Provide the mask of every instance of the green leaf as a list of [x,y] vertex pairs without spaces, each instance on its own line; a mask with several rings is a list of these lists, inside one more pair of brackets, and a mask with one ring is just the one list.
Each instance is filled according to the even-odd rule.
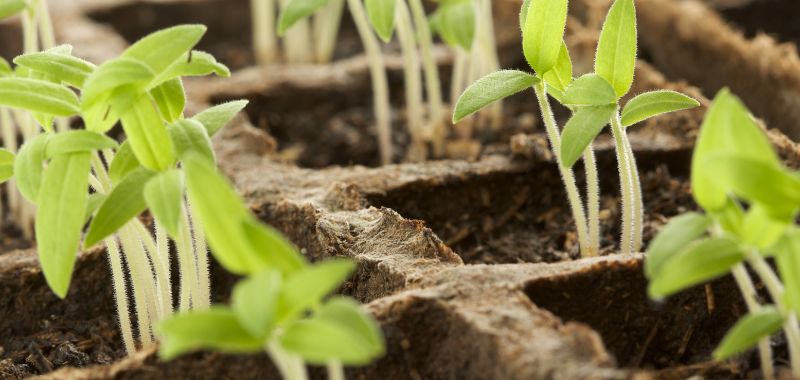
[[14,165],[15,179],[17,187],[21,194],[29,201],[35,204],[37,202],[44,171],[44,163],[46,159],[46,149],[50,134],[40,134],[23,144],[17,155]]
[[709,213],[718,224],[722,227],[724,231],[728,232],[735,236],[741,235],[742,226],[745,214],[741,205],[733,196],[729,196],[723,208],[713,211]]
[[455,0],[442,3],[432,16],[433,29],[441,36],[445,43],[452,47],[459,47],[467,51],[471,51],[475,37],[475,33],[476,17],[474,4],[468,0]]
[[186,53],[192,49],[200,40],[207,29],[205,26],[197,24],[186,24],[172,27],[155,32],[144,37],[129,47],[121,56],[138,60],[147,66],[154,73],[159,74],[165,71],[182,57]]
[[715,211],[725,206],[728,199],[728,190],[720,185],[718,179],[718,174],[706,165],[709,156],[720,153],[728,153],[757,160],[771,166],[778,167],[780,163],[767,138],[756,124],[740,100],[731,94],[727,89],[723,89],[716,96],[705,116],[698,135],[692,160],[691,173],[691,183],[694,197],[698,204],[708,211]]
[[124,141],[119,147],[108,169],[108,173],[112,181],[116,183],[125,177],[125,176],[141,166],[134,154],[129,141]]
[[722,360],[747,350],[756,345],[759,340],[770,336],[779,331],[783,323],[783,319],[779,311],[775,307],[767,306],[756,311],[749,313],[738,321],[725,336],[720,344],[715,350],[713,355],[716,360]]
[[709,281],[725,274],[735,265],[742,261],[744,257],[742,250],[735,241],[728,237],[716,237],[701,240],[683,250],[661,265],[659,269],[651,280],[648,291],[651,298],[660,298],[665,297],[695,285]]
[[765,207],[770,215],[778,219],[790,219],[800,205],[800,179],[781,167],[774,166],[754,158],[732,154],[721,153],[707,155],[706,160],[702,164],[705,170],[713,174],[713,179],[718,188],[735,194],[750,202],[755,202]]
[[10,76],[14,74],[14,72],[8,62],[4,58],[0,57],[0,78]]
[[127,176],[117,185],[111,191],[100,207],[90,225],[83,245],[87,248],[92,246],[115,232],[129,221],[143,212],[147,206],[143,195],[145,184],[157,174],[142,167]]
[[523,2],[520,9],[519,18],[519,24],[520,28],[523,28],[526,23],[527,16],[529,11],[532,0],[523,0]]
[[743,219],[742,227],[740,235],[741,242],[748,246],[754,247],[762,251],[772,247],[784,234],[793,221],[792,214],[788,214],[784,220],[776,219],[769,214],[769,211],[759,204],[752,204],[745,215]]
[[264,341],[256,337],[251,336],[239,322],[234,312],[230,309],[218,306],[212,306],[209,310],[193,311],[171,317],[160,324],[158,330],[163,337],[159,349],[159,356],[165,360],[169,360],[188,352],[203,349],[209,349],[229,353],[243,353],[258,352],[263,350]]
[[146,205],[154,216],[165,229],[169,235],[176,239],[179,235],[179,229],[183,206],[183,182],[182,173],[176,169],[172,169],[167,171],[160,173],[150,179],[145,185],[143,191],[143,195]]
[[494,102],[515,94],[533,86],[540,81],[538,78],[530,74],[521,71],[511,70],[501,70],[483,77],[466,89],[459,99],[455,107],[453,118],[453,123],[456,123]]
[[658,274],[661,267],[672,257],[688,246],[692,242],[705,234],[712,223],[711,219],[702,214],[694,212],[689,212],[673,218],[663,227],[652,241],[648,247],[645,262],[645,273],[648,278],[653,278]]
[[281,11],[278,22],[278,34],[282,36],[286,31],[298,21],[309,17],[319,9],[327,4],[330,0],[289,0],[285,5]]
[[146,94],[139,97],[128,110],[121,115],[122,125],[132,149],[142,166],[157,171],[162,171],[174,166],[175,158],[172,144],[167,130],[148,96]]
[[281,294],[279,312],[279,323],[293,319],[308,309],[320,303],[324,297],[339,287],[355,268],[355,264],[349,260],[335,259],[330,259],[325,261],[292,273],[285,280],[284,290]]
[[27,6],[26,0],[0,0],[0,20],[17,14],[24,10]]
[[184,108],[186,103],[186,97],[182,83],[179,78],[175,78],[162,83],[151,90],[150,93],[157,105],[160,115],[166,122],[171,123],[176,121],[182,117]]
[[566,124],[562,133],[561,162],[564,167],[572,167],[582,155],[585,150],[600,132],[605,127],[616,110],[616,105],[607,105],[605,106],[597,106],[579,107]]
[[562,102],[564,96],[559,96],[564,93],[573,81],[572,70],[573,72],[572,64],[566,44],[562,40],[562,45],[555,66],[550,70],[544,74],[543,78],[548,86],[548,92],[554,95],[556,99]]
[[636,16],[634,0],[615,0],[608,13],[599,38],[595,61],[595,72],[609,82],[615,90],[617,97],[622,98],[629,90],[633,81],[635,67],[637,46]]
[[237,100],[224,103],[211,107],[199,113],[191,118],[201,123],[206,129],[209,136],[213,136],[235,117],[238,112],[239,112],[247,106],[248,102],[247,100]]
[[14,153],[6,149],[0,148],[0,183],[4,182],[8,180],[14,176],[14,163],[15,157]]
[[39,259],[46,281],[54,293],[62,299],[67,293],[81,236],[87,199],[88,179],[90,168],[90,153],[80,152],[54,156],[44,173],[37,201],[37,208],[35,225],[37,248]]
[[82,93],[82,110],[86,111],[94,106],[101,108],[101,112],[105,113],[107,108],[105,104],[97,105],[98,102],[103,103],[110,95],[111,91],[119,87],[132,84],[135,85],[144,86],[155,78],[155,74],[146,65],[134,59],[123,57],[110,60],[99,66],[85,81]]
[[0,79],[0,105],[23,109],[31,112],[57,116],[71,116],[80,113],[78,97],[67,88],[61,85],[54,84],[47,81],[27,78],[7,77]]
[[213,254],[224,268],[231,272],[238,274],[246,274],[257,273],[267,268],[268,264],[263,258],[263,253],[258,251],[251,242],[241,226],[242,222],[252,217],[243,202],[226,179],[219,174],[213,164],[206,158],[196,153],[189,153],[183,159],[183,166],[185,170],[188,192],[192,209],[197,215],[205,232]]
[[52,135],[48,142],[46,150],[46,155],[48,158],[56,155],[80,152],[90,152],[103,149],[110,149],[118,147],[118,142],[103,134],[86,130],[72,130]]
[[288,239],[283,236],[280,232],[265,224],[248,217],[243,223],[243,228],[250,243],[258,252],[260,252],[269,266],[276,269],[285,274],[289,274],[301,269],[306,265],[305,259]]
[[107,197],[105,194],[99,193],[93,193],[88,195],[86,206],[86,210],[84,216],[84,224],[88,222],[90,219]]
[[524,26],[522,28],[523,51],[527,61],[537,74],[543,74],[554,68],[559,56],[566,23],[567,11],[567,0],[531,0]]
[[607,105],[616,103],[616,96],[614,90],[608,82],[597,74],[587,74],[575,79],[572,83],[566,90],[564,94],[563,103],[570,105],[579,105],[584,106],[589,105],[596,106]]
[[26,67],[34,71],[40,72],[56,78],[77,88],[81,88],[88,77],[96,67],[92,64],[82,59],[69,55],[50,52],[38,52],[19,56],[14,59],[15,64]]
[[318,314],[313,318],[296,322],[288,327],[284,335],[280,338],[281,346],[289,352],[295,353],[311,364],[322,365],[331,360],[337,360],[348,365],[365,365],[385,353],[379,330],[373,321],[359,310],[359,306],[354,302],[340,298],[333,300],[321,308]]
[[202,51],[195,50],[184,54],[180,59],[154,80],[154,85],[159,85],[166,81],[186,76],[204,76],[212,74],[222,77],[230,77],[230,70],[223,64],[217,62],[213,55]]
[[658,90],[637,95],[626,104],[621,114],[621,119],[622,125],[626,127],[657,115],[696,107],[701,104],[694,99],[688,96],[678,92],[667,90]]
[[380,38],[385,42],[390,42],[395,25],[396,0],[365,0],[365,6],[369,21]]
[[778,243],[775,248],[776,253],[775,258],[780,277],[785,287],[785,299],[786,306],[795,312],[800,312],[800,231],[795,227],[788,230]]
[[278,301],[282,288],[282,277],[278,271],[268,270],[253,275],[239,282],[234,288],[232,295],[232,308],[236,315],[239,322],[252,336],[266,339],[272,331],[275,326]]
[[198,153],[212,162],[215,162],[215,156],[211,141],[204,126],[200,123],[191,119],[182,119],[168,126],[168,131],[178,157],[182,158],[189,152],[194,152]]

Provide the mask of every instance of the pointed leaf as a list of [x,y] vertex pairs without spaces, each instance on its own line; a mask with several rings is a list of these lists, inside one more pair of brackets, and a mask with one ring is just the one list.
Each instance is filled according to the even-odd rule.
[[207,28],[205,26],[197,24],[189,24],[185,25],[180,25],[157,31],[144,37],[129,47],[121,56],[138,60],[149,68],[154,73],[159,74],[166,70],[182,57],[186,53],[192,49],[202,37]]
[[44,163],[46,159],[46,149],[47,143],[51,135],[49,134],[41,134],[23,144],[17,155],[14,165],[14,172],[17,174],[15,179],[17,187],[21,194],[29,201],[35,204],[37,202],[44,171]]
[[636,16],[634,0],[615,0],[608,13],[599,38],[595,62],[595,72],[609,82],[615,90],[616,95],[620,98],[628,92],[633,82],[636,58],[637,45]]
[[616,105],[607,105],[605,106],[600,106],[580,107],[573,115],[566,124],[562,134],[561,161],[564,167],[572,167],[582,155],[585,150],[600,132],[608,123],[611,117],[616,110]]
[[79,152],[90,152],[103,149],[112,149],[118,146],[118,142],[103,134],[86,130],[72,130],[65,132],[55,134],[50,138],[47,145],[46,154],[48,158],[56,155]]
[[532,0],[523,0],[523,2],[520,9],[519,18],[519,24],[520,28],[523,28],[526,23],[527,16],[529,11]]
[[239,322],[252,336],[266,339],[274,328],[277,317],[278,300],[282,289],[282,277],[278,271],[268,270],[249,277],[239,282],[234,288],[232,295],[232,308],[236,315]]
[[278,22],[278,34],[282,36],[291,27],[297,22],[310,16],[330,1],[328,0],[288,0],[281,11]]
[[69,55],[50,52],[38,52],[19,56],[14,59],[14,63],[59,79],[60,80],[77,88],[81,88],[87,78],[95,69],[94,65],[82,59]]
[[211,141],[204,126],[195,120],[189,119],[182,119],[168,126],[168,131],[178,157],[183,158],[187,153],[192,152],[198,153],[212,162],[215,162],[215,156]]
[[[545,73],[543,77],[548,86],[548,92],[552,94],[554,89],[558,91],[554,93],[564,93],[573,81],[573,71],[572,64],[566,44],[562,40],[562,46],[558,58],[554,67],[546,73]],[[563,100],[555,96],[557,100],[561,101]]]
[[151,90],[150,93],[158,107],[159,112],[161,116],[166,122],[171,123],[176,121],[182,117],[184,108],[186,103],[186,97],[182,83],[179,78],[175,78],[162,83]]
[[147,207],[159,223],[163,226],[170,236],[176,239],[179,235],[179,229],[183,206],[183,180],[181,172],[176,169],[172,169],[167,171],[160,173],[150,179],[145,185],[143,191],[143,196]]
[[316,312],[316,317],[322,319],[335,322],[349,330],[352,338],[357,340],[363,344],[374,356],[365,360],[370,361],[382,355],[385,350],[385,344],[380,328],[370,315],[366,313],[358,303],[353,298],[337,296],[332,298]]
[[80,241],[86,207],[90,166],[90,153],[81,152],[54,156],[45,170],[41,188],[38,195],[35,226],[38,256],[46,281],[54,293],[61,298],[65,297],[69,288],[72,273]]
[[7,77],[0,79],[0,105],[27,110],[27,111],[57,116],[71,116],[80,112],[78,98],[74,93],[64,86],[51,83],[47,81],[25,78]]
[[787,230],[793,221],[793,212],[787,212],[785,219],[777,219],[770,215],[769,210],[757,203],[751,204],[744,217],[739,238],[742,244],[764,251],[774,246]]
[[468,87],[458,100],[454,110],[453,123],[456,123],[486,106],[492,103],[527,89],[539,82],[538,78],[530,74],[521,71],[511,70],[502,70],[497,72],[487,75]]
[[741,318],[725,336],[720,344],[715,350],[713,355],[716,360],[723,360],[749,349],[756,345],[759,340],[771,336],[779,331],[783,323],[783,319],[779,311],[775,307],[767,306],[750,313]]
[[93,193],[88,196],[87,200],[86,209],[84,216],[84,224],[87,223],[107,197],[105,194],[99,193]]
[[268,263],[270,267],[274,268],[285,274],[289,274],[301,269],[307,264],[304,258],[289,240],[278,231],[271,227],[253,219],[247,219],[243,224],[243,229],[251,244],[257,251],[262,253],[264,260]]
[[134,154],[129,141],[124,141],[119,147],[109,167],[108,172],[111,179],[114,183],[117,183],[125,177],[125,176],[141,166]]
[[[117,58],[108,61],[98,67],[85,81],[82,94],[82,109],[85,111],[93,106],[109,97],[112,90],[125,85],[136,84],[143,86],[154,79],[155,74],[144,64],[132,58]],[[105,104],[97,105],[101,110],[100,113],[105,113],[107,108]]]
[[132,149],[142,166],[157,171],[162,171],[173,166],[175,161],[173,147],[166,128],[147,94],[139,97],[128,110],[121,115],[122,125]]
[[146,203],[143,195],[145,184],[157,174],[153,172],[142,168],[131,173],[112,189],[107,198],[101,205],[90,225],[83,245],[87,248],[92,246],[115,232],[129,221],[143,212],[146,208]]
[[669,260],[662,264],[651,280],[648,291],[651,298],[660,298],[665,297],[695,285],[709,281],[725,274],[735,265],[742,261],[744,257],[742,250],[735,241],[727,237],[716,237],[701,240],[675,255]]
[[395,12],[397,8],[396,4],[396,0],[365,0],[365,6],[368,17],[371,24],[378,35],[384,42],[390,41],[395,27]]
[[240,323],[232,310],[218,306],[212,306],[209,310],[193,311],[171,317],[160,324],[158,330],[163,337],[159,349],[159,356],[166,361],[189,352],[202,349],[212,349],[218,351],[230,353],[243,353],[258,352],[263,350],[264,341],[256,337],[251,336]]
[[202,51],[195,50],[184,54],[180,59],[155,79],[153,85],[159,85],[166,81],[186,76],[204,76],[212,74],[222,77],[226,77],[230,76],[230,71],[224,64],[217,62],[213,55]]
[[320,303],[324,297],[339,287],[355,268],[355,264],[348,260],[330,259],[288,275],[284,283],[284,290],[281,294],[279,312],[280,310],[279,321],[283,322],[293,319],[311,307]]
[[471,52],[475,36],[475,31],[476,17],[474,4],[468,0],[456,0],[447,2],[441,4],[432,17],[433,28],[450,47],[458,47]]
[[622,125],[626,127],[657,115],[696,107],[701,104],[694,99],[678,92],[667,90],[658,90],[637,95],[626,104],[621,114],[621,119]]
[[574,80],[570,86],[565,90],[563,103],[570,105],[594,105],[596,106],[614,104],[616,101],[616,96],[614,90],[608,82],[597,74],[586,74]]
[[523,51],[527,61],[537,74],[541,75],[551,70],[556,63],[559,56],[566,23],[567,9],[567,0],[531,0],[524,26],[522,27]]
[[712,223],[711,219],[702,214],[694,212],[689,212],[673,218],[662,228],[650,244],[648,248],[645,263],[645,273],[648,278],[652,278],[656,276],[661,268],[671,257],[680,252],[692,242],[705,234]]
[[220,130],[243,109],[247,106],[248,102],[247,100],[238,100],[217,105],[209,108],[199,113],[191,118],[201,123],[206,129],[209,136],[212,136]]

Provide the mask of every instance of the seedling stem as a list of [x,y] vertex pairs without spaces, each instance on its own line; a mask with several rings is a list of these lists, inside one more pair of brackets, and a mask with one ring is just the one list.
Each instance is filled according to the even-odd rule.
[[428,100],[429,110],[428,114],[431,124],[433,139],[433,154],[441,157],[444,153],[444,141],[447,132],[446,128],[445,117],[440,80],[437,64],[433,54],[433,39],[428,20],[421,0],[409,0],[409,4],[416,29],[422,58],[425,81],[426,92]]
[[260,64],[270,64],[275,62],[277,58],[277,41],[275,19],[276,19],[275,10],[275,0],[251,0],[251,19],[253,35],[253,47],[255,54],[256,61]]
[[[740,263],[733,267],[732,274],[740,290],[749,312],[754,312],[759,310],[763,307],[758,301],[756,297],[757,292],[753,283],[744,265]],[[773,357],[769,337],[761,339],[758,343],[759,359],[765,380],[771,380],[775,378],[774,374]]]
[[620,120],[619,112],[617,109],[611,119],[611,128],[615,143],[615,148],[620,176],[620,183],[622,198],[622,229],[620,245],[621,254],[631,254],[633,247],[632,233],[633,231],[633,205],[634,201],[633,194],[633,186],[631,171],[631,166],[629,162],[630,155],[628,151],[628,146],[625,141],[626,140],[625,133]]
[[408,153],[409,160],[413,162],[424,161],[427,156],[427,148],[425,142],[425,136],[423,116],[423,94],[419,55],[417,50],[416,39],[409,9],[405,1],[398,1],[396,11],[397,33],[401,46],[404,63],[404,71],[406,106],[406,112],[412,143]]
[[334,54],[337,37],[341,22],[344,6],[344,0],[331,0],[315,14],[313,23],[315,39],[315,58],[317,63],[329,63],[332,59]]

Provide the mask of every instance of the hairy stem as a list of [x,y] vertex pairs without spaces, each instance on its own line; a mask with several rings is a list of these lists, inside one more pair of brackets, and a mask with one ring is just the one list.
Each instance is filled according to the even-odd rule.
[[39,45],[37,27],[37,7],[29,6],[23,14],[22,20],[23,34],[23,53],[27,54],[37,52],[39,49]]
[[575,223],[578,236],[581,253],[584,257],[589,255],[588,249],[589,243],[586,218],[583,207],[580,194],[578,190],[572,169],[564,167],[561,161],[561,144],[559,132],[551,107],[547,98],[546,85],[544,81],[540,81],[534,88],[537,98],[549,141],[558,166],[561,177],[566,188],[569,202]]
[[184,208],[184,212],[188,217],[191,224],[191,230],[193,234],[193,240],[194,254],[197,265],[197,284],[196,291],[192,300],[194,309],[198,310],[207,309],[210,305],[210,279],[209,270],[208,249],[203,229],[199,219],[191,210],[191,204],[187,198]]
[[408,0],[414,22],[417,32],[417,36],[421,52],[425,79],[425,84],[429,109],[428,113],[431,124],[433,154],[438,157],[444,156],[444,147],[448,124],[445,120],[446,114],[444,110],[440,80],[438,68],[436,61],[433,55],[433,39],[428,20],[422,1],[423,0]]
[[427,147],[425,143],[425,136],[423,115],[422,82],[420,62],[409,9],[404,1],[399,1],[396,8],[397,34],[400,41],[404,64],[404,72],[406,103],[406,114],[408,122],[408,127],[412,142],[408,155],[409,160],[413,162],[421,162],[427,158]]
[[773,301],[777,308],[784,317],[784,329],[788,342],[792,373],[794,378],[800,378],[800,327],[795,313],[787,308],[784,303],[784,287],[779,278],[760,253],[750,250],[747,254],[747,260],[764,284]]
[[315,55],[315,59],[317,63],[328,63],[332,60],[334,53],[344,7],[344,0],[331,0],[325,6],[318,11],[314,17]]
[[469,53],[458,47],[454,47],[455,55],[451,80],[450,97],[450,104],[454,107],[464,89],[464,83],[466,82],[467,68],[469,57]]
[[641,185],[636,159],[627,134],[623,134],[624,141],[628,158],[629,170],[631,174],[632,182],[632,230],[632,248],[633,252],[640,252],[642,247],[643,221],[643,203]]
[[116,238],[117,237],[113,235],[105,240],[108,257],[111,268],[113,286],[119,324],[124,345],[128,355],[132,355],[136,350],[133,337],[133,332],[129,312],[127,289],[122,263],[121,254]]
[[308,377],[304,362],[298,357],[284,351],[277,342],[270,342],[266,347],[266,351],[276,365],[284,380],[307,380]]
[[[477,33],[478,44],[480,48],[475,50],[482,52],[478,55],[482,61],[482,71],[481,76],[500,69],[494,33],[494,28],[492,6],[491,0],[477,0],[477,12],[479,28],[477,28]],[[490,126],[496,130],[502,127],[503,105],[503,101],[498,101],[487,107],[488,117],[490,120]]]
[[[739,288],[747,307],[750,312],[754,312],[763,308],[757,299],[757,292],[753,283],[743,264],[739,264],[733,267],[732,272],[734,278]],[[774,380],[775,375],[771,345],[768,337],[758,341],[759,357],[763,374],[765,380]]]
[[197,279],[197,264],[194,255],[191,233],[188,216],[184,211],[180,220],[179,235],[176,244],[177,254],[181,273],[180,284],[180,298],[179,307],[181,312],[188,311],[192,306],[196,295]]
[[[297,21],[287,30],[283,38],[284,42],[283,46],[285,62],[294,64],[305,63],[311,63],[313,60],[313,51],[312,42],[311,27],[308,17]],[[289,0],[282,0],[280,6],[285,7]]]
[[381,160],[384,165],[392,163],[393,149],[391,138],[391,125],[388,80],[379,43],[370,26],[363,3],[359,0],[347,0],[349,9],[354,21],[368,57],[372,81],[375,112]]
[[[0,132],[3,142],[4,147],[14,153],[16,153],[18,149],[18,144],[17,135],[10,112],[7,108],[0,107]],[[20,208],[21,196],[12,177],[6,184],[6,191],[8,198],[8,208],[13,219],[20,220]]]
[[[155,272],[155,285],[158,304],[157,302],[158,317],[155,321],[160,321],[173,314],[172,303],[172,292],[170,279],[169,262],[169,255],[168,251],[162,251],[158,249],[157,245],[154,241],[150,232],[138,219],[134,218],[132,221],[136,229],[137,237],[142,243],[148,258]],[[156,230],[161,229],[156,220]],[[161,253],[166,253],[166,255],[161,255]]]
[[627,151],[625,132],[621,125],[618,109],[611,118],[611,128],[615,143],[615,148],[619,172],[622,204],[622,219],[620,249],[622,254],[632,254],[633,208],[633,184],[631,174],[631,167],[628,161],[629,155]]
[[276,25],[275,4],[275,0],[250,0],[251,10],[252,38],[254,51],[256,62],[262,65],[267,64],[275,63],[278,55],[277,48]]
[[586,175],[588,223],[588,246],[585,252],[587,256],[594,256],[598,255],[600,246],[599,211],[600,207],[600,193],[598,172],[595,158],[595,154],[591,142],[584,152],[583,158]]
[[153,342],[153,332],[152,327],[155,317],[155,292],[152,286],[154,277],[146,261],[146,257],[140,242],[136,237],[135,231],[129,224],[122,227],[118,233],[122,247],[123,254],[128,265],[133,292],[134,303],[140,340],[144,346],[150,346]]

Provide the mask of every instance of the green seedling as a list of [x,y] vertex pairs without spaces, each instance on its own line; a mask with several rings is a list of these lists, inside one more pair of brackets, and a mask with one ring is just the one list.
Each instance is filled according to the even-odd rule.
[[[639,250],[641,245],[642,211],[640,186],[634,156],[623,128],[656,115],[698,106],[696,101],[680,93],[669,91],[657,91],[641,94],[627,103],[620,117],[619,101],[630,89],[633,79],[636,54],[635,12],[632,0],[616,0],[610,9],[602,30],[595,61],[595,72],[573,79],[572,65],[567,47],[563,40],[567,11],[567,0],[528,0],[522,6],[520,18],[523,36],[523,53],[536,74],[513,70],[500,71],[486,76],[468,88],[459,100],[454,112],[455,123],[498,100],[532,87],[536,93],[549,141],[565,185],[573,217],[575,221],[582,256],[593,256],[599,252],[599,182],[592,141],[610,121],[615,140],[622,192],[623,224],[620,248],[624,254]],[[560,132],[547,99],[548,94],[572,110],[573,115]],[[572,166],[583,157],[587,186],[587,200],[585,210],[581,195],[576,185]]]
[[[213,107],[191,118],[184,118],[185,96],[181,78],[185,76],[229,75],[229,70],[207,53],[191,50],[207,29],[201,25],[183,25],[153,33],[132,45],[119,57],[98,66],[71,55],[70,46],[61,46],[42,52],[25,54],[16,58],[17,74],[0,79],[0,105],[30,112],[43,129],[22,146],[15,160],[16,185],[22,196],[36,205],[35,233],[39,257],[45,279],[54,293],[63,298],[67,295],[77,251],[104,241],[109,256],[123,341],[129,354],[135,350],[127,284],[131,284],[139,341],[148,346],[155,338],[153,326],[173,313],[169,239],[174,240],[180,269],[179,310],[206,309],[210,302],[206,241],[190,202],[185,202],[182,160],[192,152],[214,161],[210,137],[247,103],[235,102]],[[53,117],[81,117],[84,128],[71,130],[53,128]],[[155,238],[137,217],[147,210],[155,217]],[[105,135],[118,121],[127,138],[121,144]],[[81,238],[88,220],[89,225],[82,243]]]
[[[795,222],[800,203],[800,174],[784,167],[764,134],[739,99],[723,89],[715,98],[702,124],[693,155],[691,181],[694,198],[706,213],[692,212],[673,218],[661,231],[649,246],[645,262],[645,273],[650,280],[648,292],[652,298],[659,299],[729,273],[733,275],[749,311],[727,334],[714,352],[715,359],[725,359],[758,345],[764,378],[771,379],[775,377],[769,337],[783,328],[787,338],[793,377],[800,377],[800,328],[796,317],[800,307],[800,229]],[[773,304],[761,304],[748,270],[748,265],[765,286]],[[767,257],[774,257],[778,273],[767,263]]]
[[[450,96],[451,101],[455,102],[467,86],[487,74],[499,70],[499,60],[495,41],[491,2],[487,0],[474,1],[468,0],[447,0],[439,2],[439,6],[430,18],[431,25],[441,38],[455,53],[454,64],[451,81]],[[493,129],[501,128],[502,116],[502,102],[498,101],[493,103],[489,109],[480,114],[488,120]]]
[[[280,57],[278,38],[276,27],[285,31],[283,46],[283,60],[288,63],[298,64],[307,63],[328,63],[332,60],[344,6],[344,0],[314,0],[300,5],[301,9],[287,0],[251,0],[252,39],[256,60],[259,64],[267,64],[276,63]],[[285,12],[294,13],[299,12],[305,14],[303,19],[294,20],[291,28],[276,24],[276,12],[279,7]],[[313,16],[313,20],[306,20],[305,16]],[[282,24],[287,20],[280,20]]]
[[335,259],[312,265],[307,262],[294,246],[277,232],[254,217],[231,186],[216,170],[213,164],[202,155],[191,153],[184,162],[190,201],[194,204],[214,255],[227,270],[247,277],[234,287],[231,306],[214,306],[206,310],[197,310],[171,317],[159,326],[164,337],[159,356],[168,360],[187,352],[200,349],[209,349],[231,353],[268,352],[284,379],[307,379],[306,363],[327,366],[331,379],[344,379],[343,365],[364,365],[383,355],[385,348],[381,333],[375,321],[361,310],[357,302],[347,297],[325,297],[345,281],[355,267],[351,261]]
[[[46,0],[5,0],[0,3],[0,20],[11,16],[20,15],[23,31],[23,45],[24,53],[32,53],[55,48],[55,38]],[[34,137],[37,133],[36,123],[30,115],[21,111],[0,107],[0,132],[5,148],[13,152],[17,151],[21,142],[25,142]],[[35,212],[32,205],[24,200],[16,189],[13,179],[6,186],[9,212],[15,222],[21,229],[25,237],[33,239],[33,219]],[[7,62],[3,61],[0,64],[0,77],[7,77],[13,75],[31,77],[35,77],[36,73],[30,73],[23,69],[15,74]],[[65,130],[67,126],[66,119],[58,118],[56,122],[59,130]],[[23,141],[18,141],[21,134]]]

